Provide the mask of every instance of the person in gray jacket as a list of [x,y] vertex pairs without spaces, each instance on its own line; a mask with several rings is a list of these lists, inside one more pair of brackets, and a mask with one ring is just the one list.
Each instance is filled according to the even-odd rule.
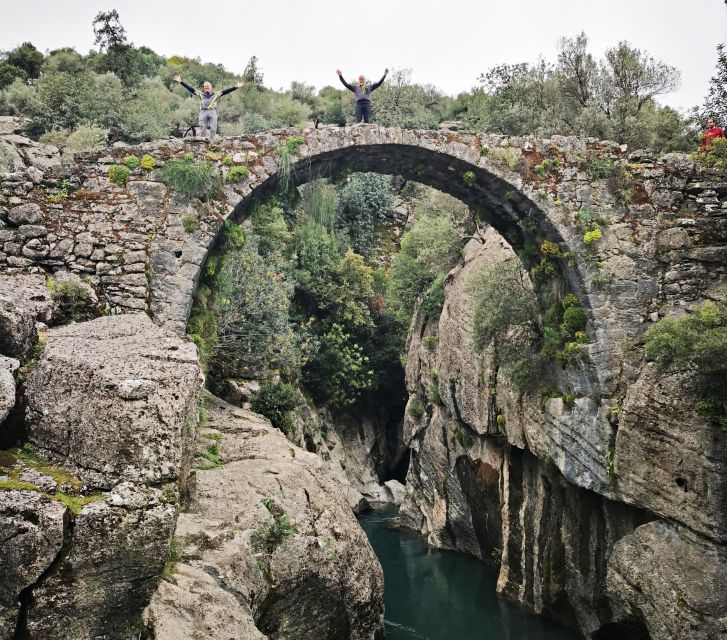
[[213,142],[216,138],[218,117],[217,112],[217,103],[221,97],[230,93],[239,88],[244,86],[243,81],[238,81],[235,86],[216,92],[212,92],[212,85],[209,81],[204,82],[202,91],[198,90],[183,82],[180,75],[174,75],[173,80],[178,83],[199,99],[200,103],[199,124],[202,130],[201,136],[207,135]]
[[369,123],[372,111],[371,104],[371,93],[383,83],[390,69],[386,69],[384,74],[379,81],[369,85],[363,75],[359,76],[357,85],[351,85],[345,81],[340,70],[336,71],[342,84],[356,95],[355,114],[356,123],[362,122]]

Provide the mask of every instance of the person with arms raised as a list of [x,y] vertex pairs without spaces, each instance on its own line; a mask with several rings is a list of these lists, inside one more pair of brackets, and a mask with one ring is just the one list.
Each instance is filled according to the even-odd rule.
[[358,84],[352,85],[345,81],[339,68],[337,73],[342,84],[350,91],[354,93],[356,97],[355,112],[356,123],[360,123],[363,119],[363,123],[369,123],[372,111],[371,102],[371,93],[383,83],[390,69],[386,69],[383,76],[379,81],[369,85],[366,80],[365,76],[360,75],[358,79]]
[[238,81],[235,86],[217,92],[213,92],[212,85],[209,81],[204,81],[202,90],[195,89],[181,80],[181,76],[177,74],[172,79],[182,86],[199,99],[200,103],[199,122],[203,136],[207,135],[212,142],[216,138],[218,118],[217,109],[217,104],[220,98],[245,85],[242,81]]

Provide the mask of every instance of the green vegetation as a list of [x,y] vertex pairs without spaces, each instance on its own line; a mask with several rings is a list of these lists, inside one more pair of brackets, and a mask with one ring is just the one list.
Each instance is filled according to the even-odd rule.
[[703,394],[698,403],[698,409],[724,431],[727,431],[727,302],[721,301],[705,301],[691,313],[679,319],[665,318],[661,320],[648,330],[645,335],[645,348],[647,358],[656,361],[662,370],[672,369],[678,371],[691,372],[696,375]]
[[692,154],[692,158],[703,166],[713,168],[722,168],[727,167],[727,139],[723,138],[718,138],[710,141],[707,146],[705,151],[698,151]]
[[236,166],[231,168],[227,175],[226,180],[229,183],[238,183],[242,182],[248,178],[250,173],[248,168],[243,166]]
[[177,565],[182,557],[181,546],[177,538],[172,538],[170,544],[168,557],[164,565],[161,575],[161,579],[168,580],[176,571]]
[[114,165],[109,168],[108,173],[108,179],[119,186],[124,186],[127,184],[129,177],[129,170],[124,166],[118,165]]
[[49,276],[46,280],[46,286],[51,292],[51,296],[56,305],[53,319],[55,324],[61,325],[73,322],[79,322],[91,319],[98,315],[97,310],[93,307],[88,289],[77,282],[70,280],[63,281],[59,284],[55,279]]
[[416,421],[422,418],[425,412],[424,406],[417,398],[413,398],[409,403],[407,411]]
[[123,158],[123,163],[128,169],[133,170],[140,166],[140,161],[138,157],[134,155],[130,155]]
[[583,241],[587,246],[598,240],[602,238],[602,234],[601,229],[597,228],[589,231],[586,231],[583,235]]
[[263,382],[259,391],[253,395],[250,406],[252,410],[263,415],[268,418],[273,426],[288,434],[293,430],[292,412],[298,408],[300,401],[298,393],[292,385],[282,382],[275,382],[268,379]]
[[181,221],[183,227],[186,232],[191,233],[199,229],[200,227],[200,223],[199,218],[196,214],[188,213],[183,216]]
[[217,167],[212,163],[205,161],[197,163],[191,154],[186,154],[180,158],[169,160],[161,169],[161,179],[176,192],[189,199],[197,198],[204,201],[218,194],[221,187],[221,179]]
[[467,171],[463,173],[462,178],[463,183],[469,188],[475,187],[476,179],[476,175],[471,171]]
[[560,166],[560,162],[558,158],[545,158],[541,163],[533,167],[533,171],[539,178],[544,179],[549,176],[557,176]]
[[272,522],[265,524],[253,533],[252,539],[253,547],[271,553],[288,538],[294,535],[296,531],[295,527],[289,520],[287,514],[278,516],[274,516]]
[[[0,452],[0,475],[8,476],[0,481],[0,490],[24,490],[41,491],[46,498],[63,503],[74,515],[78,515],[83,507],[90,503],[106,499],[107,495],[102,493],[81,495],[83,482],[68,470],[62,467],[56,466],[34,453],[31,446],[26,443],[22,449],[14,449]],[[58,485],[54,493],[45,493],[32,482],[23,481],[20,476],[23,469],[33,470],[52,479]],[[22,466],[17,465],[18,461]]]
[[153,170],[156,166],[156,161],[154,157],[148,154],[144,154],[140,161],[140,165],[142,169],[149,171]]

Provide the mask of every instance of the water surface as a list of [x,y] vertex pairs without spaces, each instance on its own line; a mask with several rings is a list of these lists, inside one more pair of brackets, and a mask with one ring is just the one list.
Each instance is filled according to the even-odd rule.
[[579,640],[581,637],[546,620],[530,615],[522,608],[498,596],[495,591],[497,574],[495,570],[466,555],[430,549],[422,536],[408,531],[390,527],[390,520],[397,514],[389,510],[380,510],[360,515],[359,519],[382,565],[385,576],[386,640]]

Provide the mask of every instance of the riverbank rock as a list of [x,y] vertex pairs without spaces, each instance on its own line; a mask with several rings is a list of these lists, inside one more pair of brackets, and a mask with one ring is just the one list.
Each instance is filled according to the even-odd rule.
[[354,517],[339,485],[331,478],[325,465],[318,457],[295,446],[261,416],[206,395],[207,424],[200,432],[189,506],[179,518],[176,534],[180,557],[175,572],[161,583],[144,615],[157,640],[188,638],[211,640],[274,638],[294,638],[301,640],[328,638],[374,639],[383,637],[383,575],[377,559]]
[[154,325],[146,315],[108,317],[49,330],[44,348],[25,382],[26,423],[31,439],[22,448],[0,452],[0,570],[0,640],[15,638],[73,640],[102,637],[123,640],[129,638],[157,585],[169,552],[177,517],[180,492],[184,491],[198,419],[198,395],[201,379],[194,345]]
[[30,443],[42,454],[55,462],[73,468],[90,488],[108,489],[123,480],[141,484],[183,481],[187,471],[197,412],[197,393],[201,378],[194,344],[158,327],[144,314],[107,317],[48,330],[43,355],[26,379],[26,420]]

